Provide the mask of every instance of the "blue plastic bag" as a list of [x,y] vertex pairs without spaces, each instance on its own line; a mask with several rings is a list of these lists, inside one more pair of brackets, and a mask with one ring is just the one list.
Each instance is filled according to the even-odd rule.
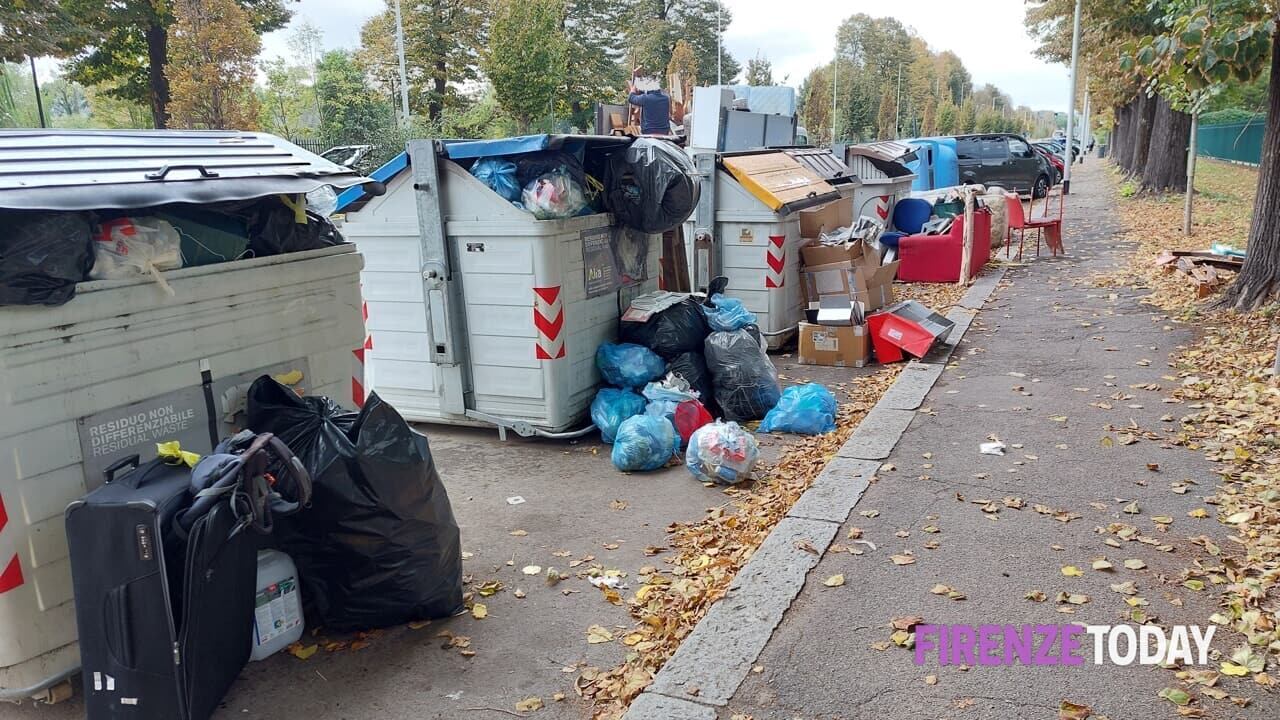
[[675,412],[680,402],[668,399],[651,400],[643,412],[646,415],[663,418],[667,420],[671,425],[675,434],[674,441],[674,452],[678,452],[681,450],[682,440],[675,422]]
[[647,415],[638,415],[625,420],[617,432],[611,455],[612,461],[616,468],[624,472],[647,471],[657,470],[665,466],[675,453],[675,432],[672,423],[664,418]]
[[760,432],[787,432],[810,435],[827,433],[836,430],[835,417],[837,402],[833,394],[824,386],[814,383],[788,387],[783,392],[776,406],[768,412],[759,428]]
[[686,467],[699,481],[723,484],[734,484],[750,477],[759,457],[759,448],[756,439],[736,423],[717,421],[697,429],[690,437],[685,457]]
[[602,388],[597,394],[591,405],[590,414],[595,426],[600,429],[602,438],[605,443],[613,443],[617,432],[622,423],[628,418],[645,412],[646,399],[630,390],[614,388]]
[[642,345],[604,343],[599,346],[596,356],[596,363],[602,376],[608,384],[624,388],[640,388],[650,381],[661,377],[665,372],[665,362],[657,354]]
[[522,189],[516,177],[517,167],[515,163],[498,158],[486,158],[477,159],[470,169],[471,174],[508,201],[517,201],[521,199]]
[[747,325],[757,323],[757,317],[752,313],[747,311],[739,299],[725,296],[721,294],[712,294],[710,304],[701,306],[708,324],[712,331],[734,331],[742,328]]

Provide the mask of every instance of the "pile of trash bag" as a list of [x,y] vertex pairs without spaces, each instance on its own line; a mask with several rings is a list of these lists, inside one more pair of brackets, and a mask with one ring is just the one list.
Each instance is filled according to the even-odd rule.
[[[360,414],[346,412],[326,397],[300,397],[290,388],[265,375],[254,382],[248,393],[247,424],[256,432],[273,432],[293,450],[313,479],[312,505],[298,514],[276,521],[275,536],[280,548],[296,561],[305,598],[320,627],[339,632],[391,626],[416,620],[449,617],[463,608],[460,533],[444,486],[436,469],[426,437],[413,430],[394,409],[372,392]],[[289,474],[273,472],[279,478]]]
[[715,402],[714,384],[700,346],[698,351],[683,353],[670,360],[667,364],[667,373],[682,378],[692,389],[698,393],[698,399],[707,410],[713,414],[718,414],[719,407]]
[[713,417],[701,402],[697,400],[686,400],[677,405],[674,414],[673,421],[681,441],[687,446],[693,433],[700,428],[715,421]]
[[667,141],[653,138],[641,138],[634,141],[626,150],[611,157],[603,179],[605,205],[623,224],[647,233],[663,233],[678,227],[691,215],[698,202],[699,187],[693,162],[679,147]]
[[706,317],[707,324],[711,331],[733,331],[757,323],[757,318],[754,314],[747,310],[740,299],[728,297],[721,294],[715,294],[710,297],[710,302],[701,308]]
[[702,307],[693,297],[688,297],[648,318],[645,322],[620,322],[619,335],[623,342],[639,344],[649,348],[666,360],[670,361],[686,352],[702,352],[704,341],[709,331]]
[[713,380],[715,400],[725,419],[743,422],[761,419],[779,402],[781,391],[774,366],[767,356],[766,346],[754,324],[736,330],[710,333],[705,342],[705,359]]
[[95,280],[118,279],[129,279],[147,274],[154,275],[159,271],[181,268],[183,264],[180,235],[173,225],[164,219],[148,216],[126,217],[101,222],[101,231],[94,244],[95,252],[94,266],[88,277]]
[[718,421],[703,426],[693,433],[689,440],[685,458],[686,467],[699,481],[723,484],[733,484],[749,478],[759,458],[759,448],[756,439],[736,423]]
[[477,159],[470,169],[471,174],[500,196],[509,201],[520,201],[522,189],[517,177],[517,164],[503,158],[487,157]]
[[603,343],[597,348],[596,363],[601,375],[608,384],[622,388],[639,388],[662,376],[666,370],[666,365],[660,357],[646,347],[630,343]]
[[581,185],[571,177],[565,169],[559,169],[542,175],[531,181],[525,186],[521,195],[521,202],[524,209],[532,213],[538,220],[563,219],[573,217],[590,210]]
[[599,390],[591,405],[590,412],[593,423],[601,432],[602,440],[606,443],[612,444],[619,428],[626,419],[644,413],[646,409],[646,399],[631,390],[607,387]]
[[0,223],[5,229],[0,235],[0,305],[62,305],[74,297],[76,284],[85,280],[94,265],[95,255],[91,224],[88,214],[73,212],[0,212]]
[[767,413],[759,429],[760,432],[787,432],[812,435],[831,432],[836,429],[835,418],[837,402],[833,394],[825,387],[815,382],[786,388],[776,406]]
[[618,470],[626,472],[651,471],[664,468],[676,452],[676,438],[674,425],[665,418],[644,414],[629,418],[623,422],[616,435],[611,454],[611,460]]

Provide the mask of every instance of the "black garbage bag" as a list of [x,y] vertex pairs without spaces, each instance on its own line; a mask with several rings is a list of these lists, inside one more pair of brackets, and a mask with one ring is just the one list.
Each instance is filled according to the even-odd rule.
[[685,299],[653,315],[646,322],[632,322],[624,321],[620,323],[620,340],[624,342],[644,345],[668,361],[683,353],[702,351],[704,341],[709,331],[704,314],[693,297]]
[[667,372],[683,378],[692,388],[700,393],[699,399],[703,406],[714,417],[719,416],[719,408],[715,398],[715,389],[712,377],[708,370],[705,358],[701,352],[687,352],[680,354],[668,361]]
[[249,248],[257,257],[319,249],[345,243],[345,239],[330,220],[311,211],[306,211],[306,224],[298,223],[294,211],[286,206],[280,205],[276,207],[264,207],[252,216],[249,227],[250,239]]
[[94,263],[94,253],[91,223],[88,214],[75,212],[0,212],[0,297],[0,305],[62,305],[74,296],[76,283],[85,280]]
[[746,422],[761,419],[779,402],[781,391],[775,370],[762,343],[751,326],[737,330],[710,333],[705,342],[705,360],[713,380],[715,396],[725,419],[738,422]]
[[605,205],[624,225],[649,233],[662,233],[676,228],[694,212],[699,196],[699,186],[695,176],[696,171],[691,159],[677,146],[669,141],[651,138],[641,138],[634,141],[625,151],[612,156],[606,170],[604,183]]
[[346,412],[326,397],[301,397],[266,375],[250,386],[247,423],[257,432],[273,432],[295,452],[313,478],[311,507],[276,522],[276,537],[281,550],[291,555],[299,569],[304,598],[321,626],[339,632],[390,626],[412,621],[450,616],[462,608],[462,565],[459,530],[444,486],[435,468],[426,437],[414,431],[392,407],[372,393],[360,414]]

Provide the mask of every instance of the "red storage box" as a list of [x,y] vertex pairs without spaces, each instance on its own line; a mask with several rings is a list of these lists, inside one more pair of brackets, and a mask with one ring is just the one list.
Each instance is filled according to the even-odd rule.
[[867,321],[877,359],[881,364],[904,360],[904,351],[916,357],[924,357],[937,343],[945,341],[954,327],[954,322],[915,301],[904,301],[869,316]]

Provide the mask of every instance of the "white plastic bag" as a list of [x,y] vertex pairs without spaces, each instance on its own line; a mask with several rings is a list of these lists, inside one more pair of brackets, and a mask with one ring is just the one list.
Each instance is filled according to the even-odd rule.
[[173,294],[172,289],[160,274],[160,271],[181,268],[183,264],[180,235],[170,222],[154,217],[126,217],[101,223],[101,231],[95,238],[95,264],[89,275],[91,280],[130,279],[142,275],[151,275],[169,295]]
[[562,169],[544,174],[527,184],[522,193],[522,202],[524,209],[530,212],[539,220],[560,219],[573,217],[581,213],[587,205],[586,198],[580,185],[572,179],[567,171]]

